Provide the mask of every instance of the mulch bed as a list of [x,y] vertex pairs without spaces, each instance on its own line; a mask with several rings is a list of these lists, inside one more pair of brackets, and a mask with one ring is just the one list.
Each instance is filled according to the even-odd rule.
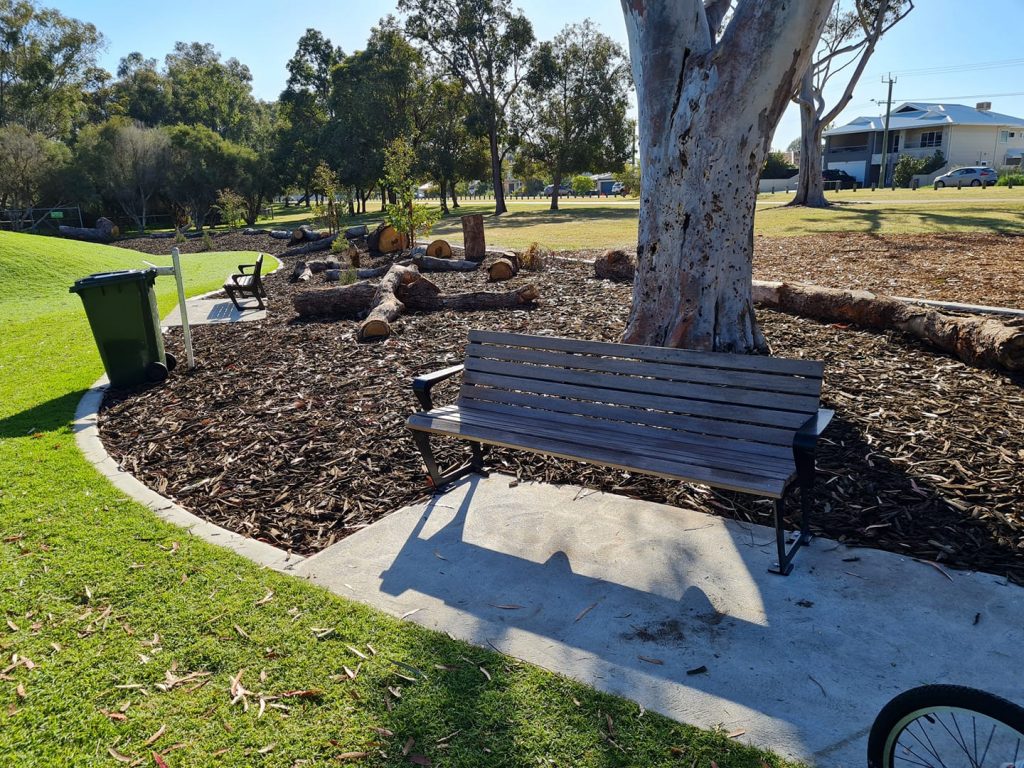
[[[267,279],[272,311],[265,322],[193,329],[200,366],[195,372],[174,374],[164,386],[128,393],[110,393],[101,417],[102,438],[113,457],[145,483],[219,525],[301,554],[313,553],[427,494],[423,468],[403,421],[417,407],[409,387],[411,377],[459,361],[469,328],[484,328],[617,341],[629,309],[630,287],[592,279],[589,264],[557,258],[544,273],[522,273],[502,289],[535,281],[543,291],[541,305],[533,310],[408,315],[397,323],[393,337],[379,344],[357,344],[354,321],[299,321],[291,307],[292,287],[283,270]],[[775,355],[826,360],[823,403],[838,413],[819,449],[819,492],[812,524],[816,532],[851,543],[877,547],[957,567],[985,570],[1024,584],[1024,377],[972,368],[897,334],[880,334],[762,311],[758,314]],[[509,450],[494,450],[492,467],[523,479],[575,484],[770,525],[770,501]],[[485,289],[483,273],[431,274],[445,291]],[[454,441],[439,440],[440,456],[454,463],[466,447]],[[447,383],[437,390],[436,402],[449,402],[458,384]],[[180,352],[180,332],[172,331],[167,339],[170,350]]]
[[[213,244],[212,251],[254,251],[268,253],[274,255],[280,254],[289,248],[289,241],[272,238],[268,234],[252,235],[243,234],[240,230],[226,232],[209,232]],[[206,249],[201,238],[190,238],[181,243],[176,243],[170,238],[135,237],[118,240],[112,245],[154,255],[168,255],[173,247],[178,247],[181,254],[203,253]]]

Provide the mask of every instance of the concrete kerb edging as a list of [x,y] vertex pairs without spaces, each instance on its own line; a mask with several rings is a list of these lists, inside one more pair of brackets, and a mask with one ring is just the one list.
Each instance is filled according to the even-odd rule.
[[[289,572],[306,558],[285,551],[266,543],[251,539],[216,525],[197,516],[169,499],[158,494],[129,473],[123,470],[106,451],[99,434],[98,415],[109,381],[104,374],[82,397],[75,412],[73,427],[77,447],[103,477],[133,500],[147,507],[162,519],[187,530],[192,534],[210,543],[224,547],[262,566],[278,571]],[[214,291],[202,296],[207,296],[220,292]],[[278,258],[280,269],[283,265]]]

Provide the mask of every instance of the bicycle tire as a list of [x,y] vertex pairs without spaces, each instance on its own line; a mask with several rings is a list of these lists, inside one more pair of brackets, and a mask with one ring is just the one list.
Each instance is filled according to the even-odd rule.
[[[995,694],[964,686],[941,684],[934,684],[911,689],[898,695],[882,708],[875,720],[869,734],[867,755],[869,768],[894,768],[894,754],[900,735],[907,726],[927,713],[949,708],[972,712],[989,718],[1016,732],[1024,741],[1024,708]],[[1023,754],[1017,761],[1024,760]]]

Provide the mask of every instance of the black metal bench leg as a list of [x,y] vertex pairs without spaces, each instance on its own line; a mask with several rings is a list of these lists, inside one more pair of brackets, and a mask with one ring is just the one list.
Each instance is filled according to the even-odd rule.
[[775,567],[769,569],[769,572],[788,577],[793,568],[792,561],[795,554],[803,542],[800,538],[787,553],[786,547],[784,521],[784,515],[785,497],[776,500],[774,513],[777,553],[778,559]]
[[471,443],[472,449],[472,459],[471,464],[473,471],[484,476],[488,474],[485,467],[485,458],[489,447],[477,442]]
[[239,312],[243,311],[237,300],[235,290],[230,286],[225,286],[224,289],[228,295],[232,303]]
[[796,540],[787,553],[786,549],[784,519],[785,497],[776,500],[775,509],[776,544],[778,555],[778,561],[775,568],[769,569],[773,573],[781,575],[789,575],[793,568],[792,562],[798,550],[811,542],[812,538],[809,525],[811,512],[813,505],[813,496],[815,473],[814,454],[806,451],[796,451],[795,455],[801,507],[800,529]]
[[435,492],[440,491],[445,486],[473,472],[479,472],[484,474],[483,465],[484,450],[480,443],[473,443],[473,459],[468,463],[445,472],[440,471],[435,458],[429,440],[429,433],[418,431],[413,431],[413,438],[421,454],[431,482]]

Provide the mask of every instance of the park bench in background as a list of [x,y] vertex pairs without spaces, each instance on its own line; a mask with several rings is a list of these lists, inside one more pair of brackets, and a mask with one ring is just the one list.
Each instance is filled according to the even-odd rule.
[[[484,446],[497,445],[774,498],[778,573],[789,574],[796,551],[810,541],[809,521],[815,472],[814,453],[817,440],[834,414],[818,407],[824,366],[821,362],[695,351],[481,331],[471,331],[464,364],[414,378],[413,389],[423,409],[407,420],[435,490],[484,466]],[[443,473],[437,466],[430,444],[430,435],[445,435],[472,441],[472,461]],[[797,485],[801,490],[801,528],[796,542],[787,552],[783,519],[785,497]],[[461,372],[463,376],[457,405],[434,407],[431,387]]]
[[[224,283],[223,288],[228,295],[236,309],[241,311],[245,308],[238,303],[238,297],[252,296],[256,298],[260,309],[265,307],[263,300],[267,295],[261,280],[261,272],[264,259],[264,255],[260,253],[255,264],[240,264],[238,268],[239,272],[230,276],[228,280]],[[246,270],[252,270],[251,274],[247,274]]]

